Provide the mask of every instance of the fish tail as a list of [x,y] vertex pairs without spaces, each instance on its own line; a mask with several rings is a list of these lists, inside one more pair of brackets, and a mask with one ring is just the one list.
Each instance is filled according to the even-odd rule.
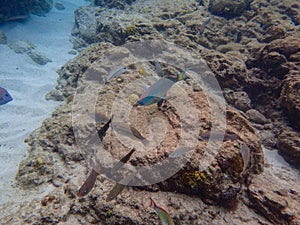
[[149,206],[153,208],[157,207],[156,206],[156,204],[152,198],[150,196],[150,205]]
[[144,146],[148,146],[150,142],[149,143],[149,139],[148,141],[145,137],[145,139],[142,139],[141,142],[142,142]]

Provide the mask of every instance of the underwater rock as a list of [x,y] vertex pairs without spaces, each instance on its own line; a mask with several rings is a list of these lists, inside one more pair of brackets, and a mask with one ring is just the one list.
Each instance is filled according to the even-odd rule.
[[248,72],[245,64],[243,60],[243,59],[237,57],[237,56],[230,54],[225,54],[215,51],[213,51],[203,50],[201,56],[205,59],[207,64],[211,70],[216,76],[217,79],[219,83],[222,88],[229,88],[234,90],[236,88],[243,86],[246,84],[247,76]]
[[58,71],[59,77],[57,81],[58,85],[54,88],[58,90],[63,94],[64,99],[74,95],[76,91],[78,81],[95,60],[100,56],[98,55],[104,54],[107,50],[107,49],[112,47],[113,45],[106,43],[101,43],[99,44],[94,44],[89,48],[87,48],[80,52],[75,58],[70,60],[69,63],[61,67]]
[[8,46],[15,51],[15,52],[20,54],[27,53],[29,51],[34,49],[35,48],[34,44],[29,41],[23,41],[19,40],[21,41],[17,41],[13,43],[8,44],[10,45]]
[[32,0],[25,0],[21,1],[17,0],[2,0],[0,3],[0,23],[7,21],[11,21],[18,20],[26,19],[28,16],[32,7]]
[[64,7],[63,3],[59,2],[55,2],[55,3],[54,7],[58,10],[65,10],[65,5]]
[[134,1],[135,3],[135,0],[94,0],[94,4],[97,6],[105,7],[110,8],[125,9],[126,4],[127,5],[131,5]]
[[251,109],[251,101],[247,93],[243,91],[236,91],[236,92],[230,89],[225,89],[224,92],[224,96],[226,100],[228,103],[229,104],[244,112],[245,112],[250,109]]
[[5,44],[3,45],[7,44],[7,38],[5,34],[1,29],[0,31],[0,44]]
[[215,15],[221,16],[227,18],[233,18],[241,15],[249,6],[249,1],[247,0],[238,0],[234,1],[228,0],[210,0],[208,8],[211,13]]
[[283,156],[285,160],[295,167],[300,168],[300,133],[297,131],[290,128],[284,128],[279,135],[278,140],[278,147],[279,153]]
[[262,124],[262,125],[267,123],[268,121],[263,114],[262,114],[257,110],[255,109],[251,109],[247,111],[246,112],[247,115],[251,121],[258,124]]
[[299,76],[300,66],[298,70],[291,71],[286,77],[285,77],[280,95],[280,98],[282,102],[286,112],[287,113],[289,117],[287,118],[291,121],[291,125],[299,129],[300,129],[300,78]]
[[300,51],[300,42],[299,38],[293,37],[286,37],[288,38],[274,40],[269,44],[262,48],[260,57],[258,60],[258,65],[261,64],[263,68],[264,67],[266,72],[273,76],[275,76],[281,79],[289,72],[289,67],[285,64],[289,61],[294,61],[293,56],[295,54]]
[[45,14],[49,12],[52,9],[53,5],[53,0],[34,0],[32,4],[31,11],[32,14],[40,16],[45,16]]
[[246,204],[250,207],[253,207],[255,211],[269,220],[273,224],[291,224],[295,225],[300,223],[300,213],[299,209],[300,193],[299,185],[297,184],[299,179],[299,175],[294,172],[289,171],[290,169],[281,170],[278,168],[282,165],[276,166],[271,165],[270,168],[266,168],[265,172],[253,178],[250,183],[248,189],[249,199],[251,200]]
[[64,100],[64,97],[62,93],[61,92],[61,91],[55,89],[46,94],[45,99],[47,100],[62,101]]
[[45,56],[45,55],[34,49],[33,49],[29,51],[27,51],[27,55],[35,62],[40,65],[44,65],[48,63],[48,62],[52,62],[53,61]]
[[99,13],[99,7],[92,7],[88,6],[86,7],[81,7],[75,10],[75,22],[74,26],[72,30],[72,35],[80,37],[82,39],[88,44],[94,43],[98,41],[97,34],[96,14]]
[[287,75],[283,82],[283,86],[280,94],[280,98],[287,113],[289,117],[288,118],[292,123],[291,125],[299,129],[300,129],[300,91],[299,93],[300,87],[300,83],[299,70],[297,71],[291,72],[291,74]]
[[[127,12],[118,12],[118,17],[112,16],[111,11],[104,11],[102,7],[81,7],[75,11],[75,24],[71,34],[75,37],[74,44],[74,48],[78,48],[86,46],[92,43],[103,42],[109,42],[115,45],[119,45],[124,44],[126,39],[130,37],[139,37],[140,35],[152,33],[154,29],[150,23],[139,14],[130,14]],[[135,21],[137,22],[130,22]]]

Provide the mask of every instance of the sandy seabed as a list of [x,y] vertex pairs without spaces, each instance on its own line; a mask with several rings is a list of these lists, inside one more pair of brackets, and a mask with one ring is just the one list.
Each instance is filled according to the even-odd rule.
[[55,87],[58,76],[56,70],[74,56],[68,53],[72,48],[72,44],[70,41],[70,36],[74,21],[74,10],[80,6],[89,4],[84,0],[75,0],[61,1],[66,9],[60,11],[54,8],[44,17],[40,17],[31,15],[29,19],[23,22],[11,22],[1,25],[0,29],[4,31],[7,37],[8,43],[13,43],[17,41],[29,41],[33,43],[38,51],[53,61],[44,65],[39,65],[32,60],[27,54],[17,54],[6,45],[0,45],[0,86],[6,88],[15,100],[5,105],[0,105],[0,201],[0,205],[12,199],[18,200],[20,196],[24,194],[14,186],[14,178],[17,172],[20,161],[26,157],[28,147],[24,141],[29,135],[33,131],[39,127],[44,119],[48,117],[59,103],[45,100],[45,95]]

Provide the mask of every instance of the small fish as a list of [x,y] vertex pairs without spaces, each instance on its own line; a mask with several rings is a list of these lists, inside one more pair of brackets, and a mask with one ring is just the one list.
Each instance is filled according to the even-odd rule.
[[153,104],[162,102],[167,99],[165,97],[149,96],[148,96],[144,98],[138,100],[137,103],[142,106],[152,105]]
[[111,71],[110,72],[107,76],[105,80],[107,82],[113,78],[120,76],[122,74],[127,71],[127,68],[123,66],[119,66],[121,67],[118,67],[114,69]]
[[91,113],[91,117],[95,118],[95,122],[98,124],[103,124],[108,122],[109,121],[109,117],[108,119],[104,114],[98,113],[95,112],[93,116]]
[[241,174],[243,175],[248,167],[249,166],[250,158],[250,150],[248,146],[243,142],[240,145],[240,152],[242,156],[244,166],[243,164],[243,170]]
[[186,73],[187,69],[184,69],[183,71],[176,75],[171,75],[164,77],[167,78],[173,81],[173,82],[177,82],[182,80],[186,80],[186,79],[190,78]]
[[150,198],[150,207],[154,208],[154,209],[157,213],[161,220],[163,225],[175,225],[175,224],[169,214],[166,210],[156,205],[156,203],[152,200],[154,199]]
[[99,130],[97,131],[99,139],[102,141],[102,140],[104,137],[108,129],[113,118],[113,115],[112,115],[108,122]]
[[123,190],[127,185],[122,184],[120,183],[124,183],[128,184],[133,178],[136,174],[135,173],[133,174],[122,179],[123,180],[119,183],[116,183],[116,184],[111,190],[108,194],[106,200],[106,202],[108,202],[116,198]]
[[123,167],[125,163],[127,163],[129,159],[130,159],[132,155],[136,150],[134,147],[133,149],[122,158],[121,158],[119,162],[118,162],[114,165],[112,170],[115,171],[117,171]]
[[145,145],[146,145],[150,142],[144,137],[143,137],[137,129],[124,123],[120,122],[112,122],[112,129],[116,132],[124,136],[126,136],[132,139],[140,141]]
[[227,140],[233,141],[238,139],[238,136],[235,134],[231,134],[227,132],[226,131],[224,135],[224,132],[220,131],[216,131],[212,133],[209,131],[208,131],[204,133],[199,136],[199,139],[204,141],[208,141],[211,137],[212,140],[219,139],[223,138],[223,141],[229,141]]
[[208,23],[209,24],[211,20],[209,17],[207,20],[203,22],[199,29],[199,35],[202,36],[204,32],[207,27]]
[[164,78],[161,78],[153,84],[142,94],[137,102],[137,104],[144,106],[153,104],[158,102],[165,98],[166,95],[168,90],[173,86],[175,82],[173,80],[169,79],[162,77]]
[[5,89],[1,87],[0,88],[0,105],[3,105],[13,100],[13,99],[6,89]]
[[189,147],[180,147],[176,149],[168,156],[171,158],[177,158],[191,151],[193,148]]
[[92,189],[93,188],[96,181],[96,179],[99,174],[100,173],[97,173],[93,168],[91,173],[81,187],[77,193],[78,198],[79,197],[82,197],[88,194]]
[[155,60],[154,62],[155,70],[157,74],[159,77],[163,77],[163,72],[159,62]]

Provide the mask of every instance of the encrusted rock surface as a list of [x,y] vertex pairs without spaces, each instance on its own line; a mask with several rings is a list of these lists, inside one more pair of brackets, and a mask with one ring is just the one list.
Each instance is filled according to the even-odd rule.
[[52,9],[53,4],[53,0],[21,0],[23,1],[15,0],[2,0],[0,4],[0,23],[8,21],[18,20],[22,20],[27,19],[30,13],[41,16],[43,16]]
[[[160,221],[149,205],[150,196],[161,206],[169,211],[176,224],[289,224],[293,225],[300,224],[299,204],[300,200],[299,151],[299,40],[299,2],[292,0],[282,2],[278,0],[267,1],[263,0],[249,1],[249,11],[242,7],[232,15],[226,18],[209,14],[209,1],[156,1],[139,0],[124,6],[124,10],[95,7],[84,7],[77,11],[73,34],[75,35],[74,46],[81,50],[80,54],[63,66],[59,71],[58,84],[55,91],[47,96],[67,101],[53,113],[51,118],[44,121],[42,127],[34,132],[27,141],[30,146],[28,158],[21,163],[17,179],[18,186],[26,192],[22,203],[13,203],[3,206],[0,224],[156,224]],[[80,144],[74,137],[73,112],[72,103],[76,101],[76,97],[88,90],[84,86],[90,83],[91,90],[97,90],[97,82],[110,72],[112,66],[118,66],[117,61],[111,64],[104,56],[109,53],[115,53],[117,58],[132,59],[128,53],[116,54],[114,46],[142,39],[162,39],[173,42],[189,50],[195,55],[206,60],[207,64],[219,82],[228,103],[226,132],[229,136],[221,144],[220,150],[208,164],[203,150],[207,143],[201,138],[197,139],[196,147],[189,162],[175,174],[164,181],[149,186],[135,187],[128,187],[114,200],[110,202],[105,201],[107,195],[116,182],[106,178],[103,174],[98,176],[94,189],[83,199],[76,198],[76,192],[94,166],[86,151],[82,151]],[[173,151],[180,136],[180,121],[171,100],[159,109],[155,106],[133,108],[130,121],[146,138],[151,137],[151,127],[147,121],[155,116],[167,120],[167,137],[155,151],[136,151],[129,162],[130,165],[149,165],[167,158]],[[132,63],[126,72],[117,79],[110,80],[105,88],[99,91],[99,97],[94,105],[89,98],[81,106],[88,111],[92,103],[98,113],[110,115],[109,107],[114,98],[131,82],[141,78],[150,79],[155,73],[153,62]],[[199,136],[203,135],[211,126],[207,99],[203,90],[189,80],[178,84],[196,104],[197,111],[200,115]],[[130,150],[121,144],[110,128],[102,144],[115,158],[119,159]],[[243,165],[238,145],[243,142],[251,148],[251,158],[249,167],[244,177],[240,175]],[[144,90],[141,85],[135,87],[126,100],[129,105]],[[80,120],[85,126],[84,132],[92,130],[94,123],[88,115]],[[175,69],[163,64],[165,73],[179,72],[179,68]],[[292,167],[278,155],[276,147],[285,160],[297,168]],[[261,143],[273,150],[261,149]],[[170,57],[180,58],[178,53],[173,53]],[[92,79],[79,83],[86,76]],[[186,102],[181,107],[190,110]],[[81,48],[88,45],[91,47],[83,50]],[[89,45],[96,42],[111,42],[96,44]],[[207,162],[207,168],[200,167]],[[241,111],[231,108],[229,104]],[[254,123],[249,122],[250,117]]]
[[129,5],[136,0],[94,0],[94,4],[97,6],[105,7],[109,8],[113,8],[124,9],[126,5]]
[[300,133],[290,128],[284,128],[279,135],[278,142],[278,146],[279,152],[288,162],[297,167],[300,168]]
[[226,18],[232,18],[238,16],[239,16],[245,11],[248,6],[249,8],[249,1],[247,0],[239,0],[235,1],[225,0],[210,0],[209,3],[209,10],[212,14],[222,16]]
[[22,54],[26,53],[32,60],[38,64],[43,65],[47,64],[48,62],[52,62],[52,60],[48,58],[42,53],[37,50],[34,44],[28,41],[20,41],[22,40],[11,43],[10,42],[9,47],[12,49],[17,53]]

